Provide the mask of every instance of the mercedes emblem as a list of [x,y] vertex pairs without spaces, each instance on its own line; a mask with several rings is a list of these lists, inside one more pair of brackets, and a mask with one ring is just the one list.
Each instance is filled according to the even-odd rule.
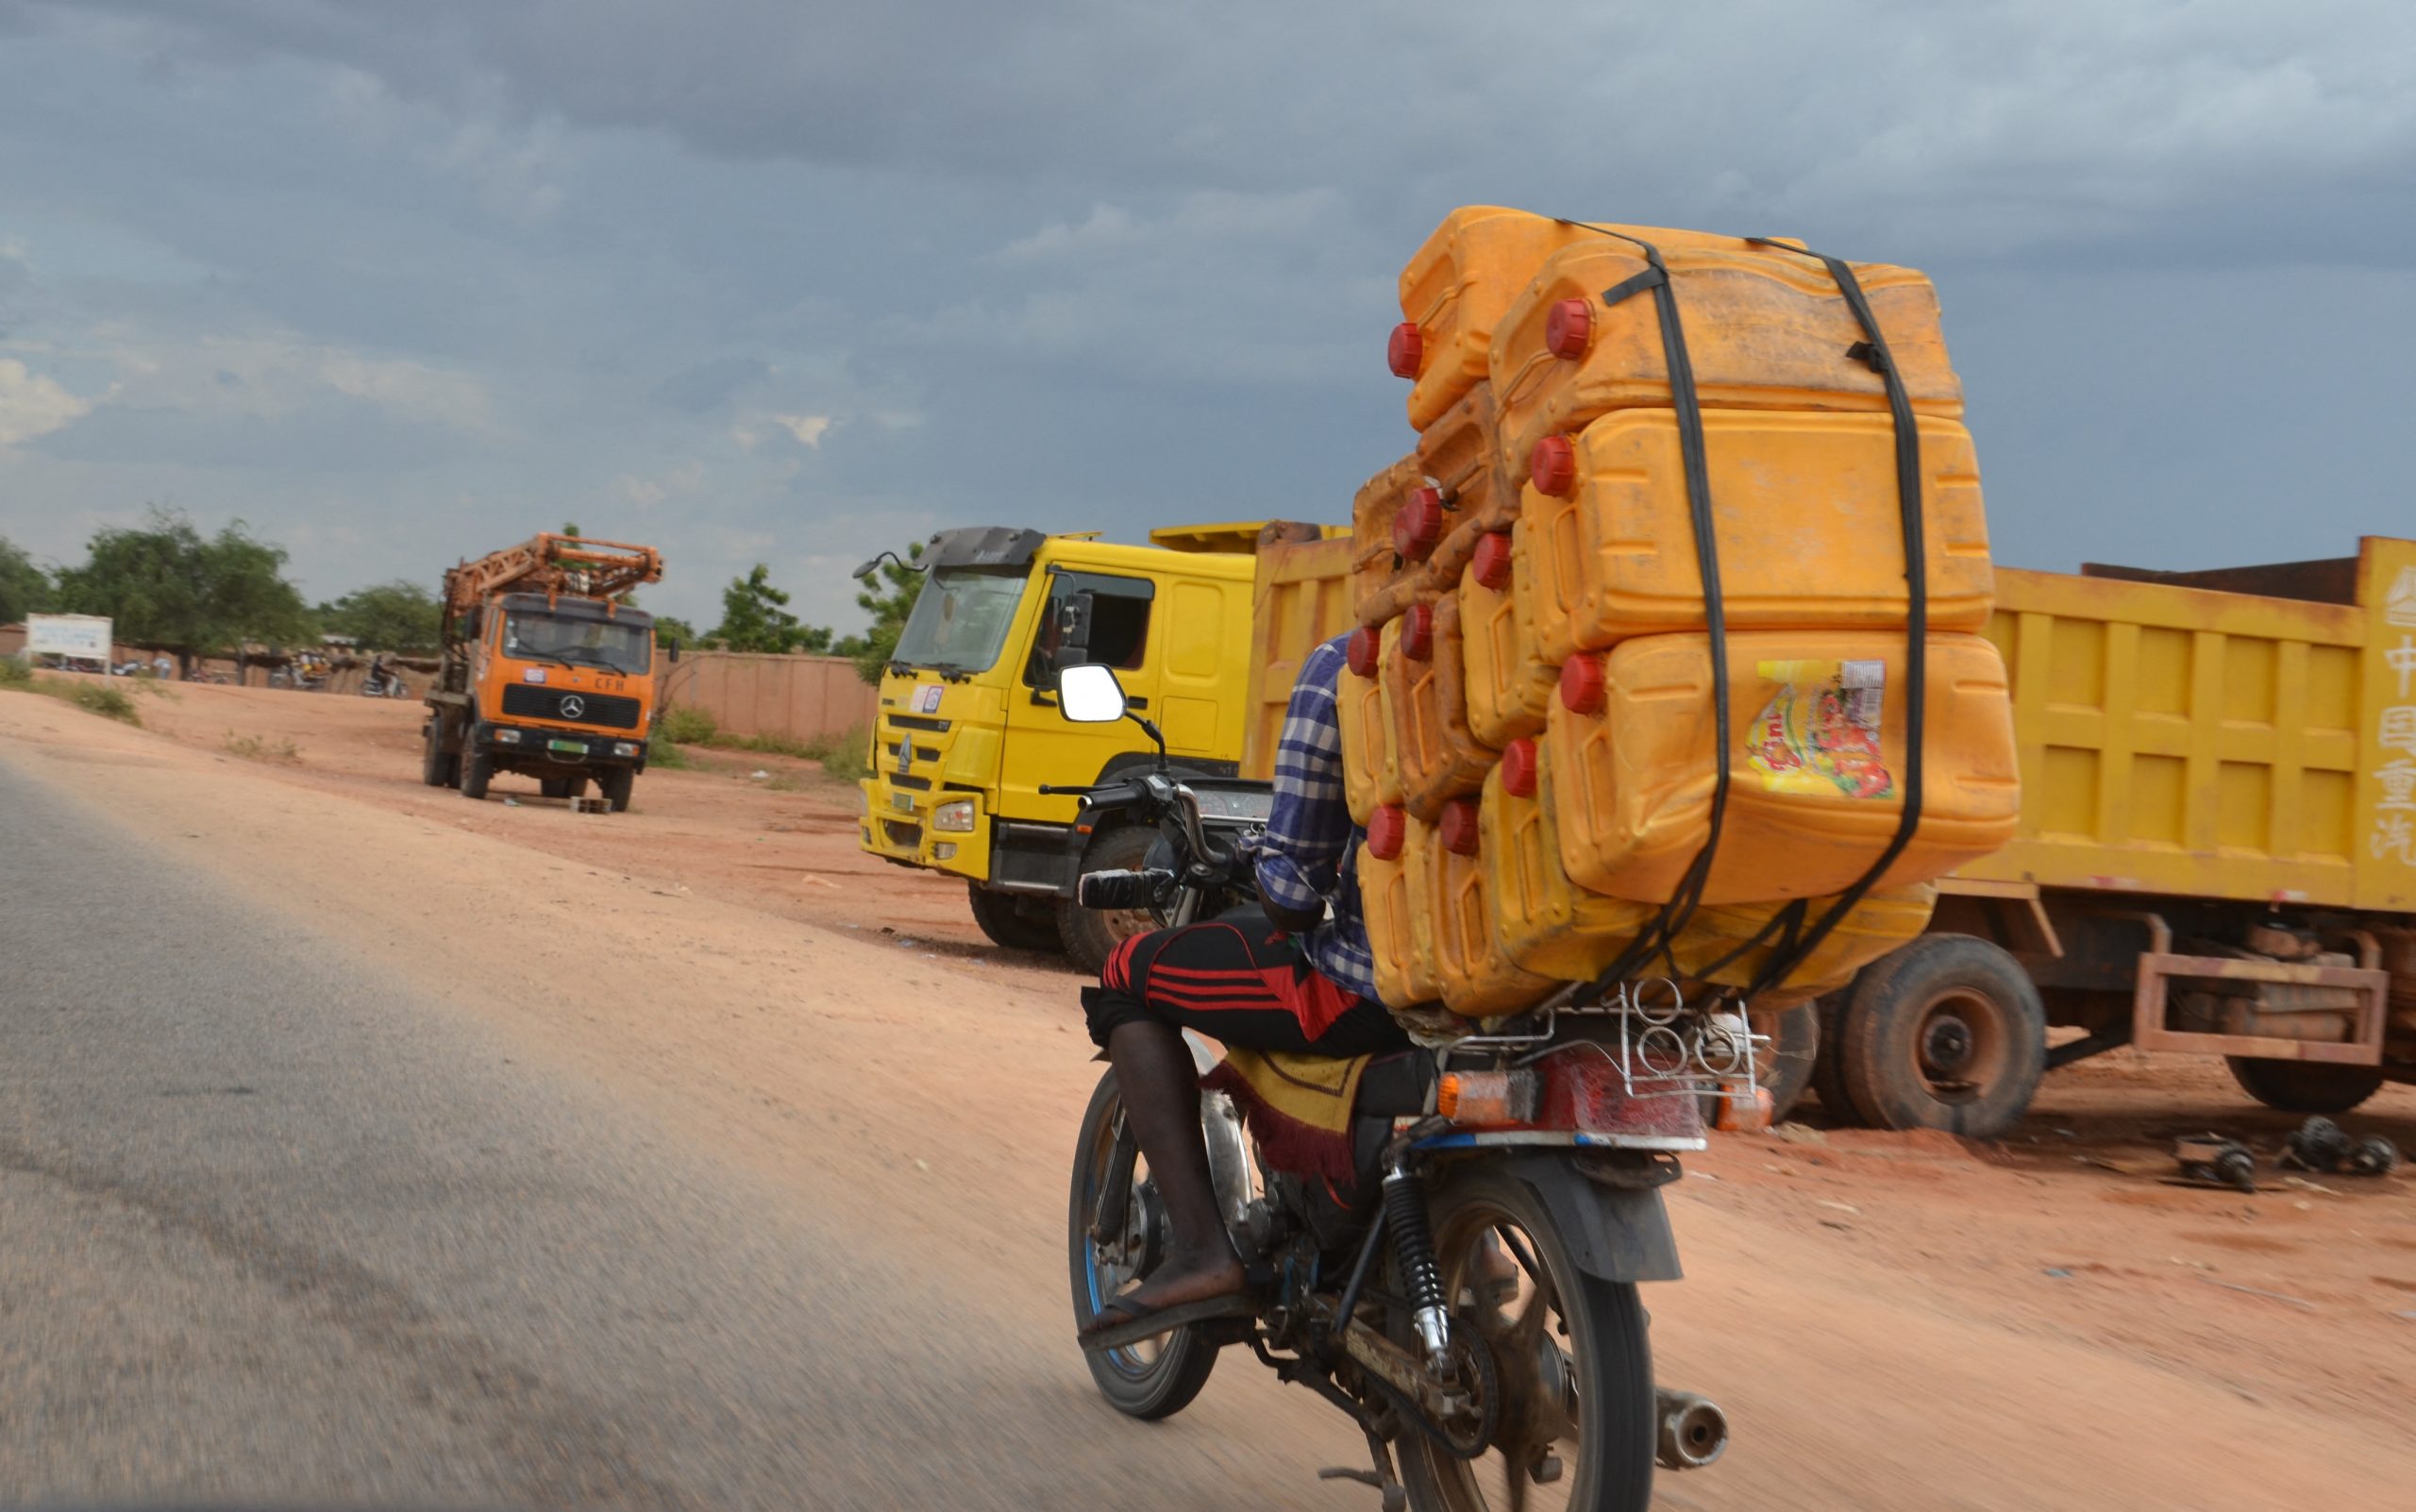
[[559,706],[559,712],[562,717],[568,719],[578,719],[583,716],[585,706],[583,697],[574,695],[562,697]]

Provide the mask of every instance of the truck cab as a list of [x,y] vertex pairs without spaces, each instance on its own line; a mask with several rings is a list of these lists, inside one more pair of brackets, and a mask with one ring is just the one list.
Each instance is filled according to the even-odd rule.
[[1115,667],[1135,711],[1160,728],[1175,769],[1200,776],[1233,776],[1243,744],[1256,523],[1157,532],[1150,547],[992,526],[940,531],[920,559],[929,576],[880,684],[871,776],[863,781],[862,847],[889,861],[965,877],[977,922],[998,943],[1026,949],[1063,949],[1092,969],[1119,938],[1146,921],[1095,915],[1073,902],[1074,882],[1086,867],[1138,865],[1150,832],[1089,831],[1073,798],[1041,793],[1042,787],[1097,783],[1156,754],[1136,724],[1076,725],[1058,711],[1055,674],[1063,666],[1094,662]]

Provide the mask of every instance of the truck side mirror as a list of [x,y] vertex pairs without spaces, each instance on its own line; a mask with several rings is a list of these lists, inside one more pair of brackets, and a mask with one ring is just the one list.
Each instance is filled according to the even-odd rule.
[[666,653],[669,662],[676,664],[680,661],[681,653],[680,643],[675,638],[665,643]]
[[1112,723],[1126,715],[1126,696],[1113,669],[1102,664],[1083,664],[1065,666],[1059,672],[1059,707],[1064,717],[1070,722],[1087,724]]

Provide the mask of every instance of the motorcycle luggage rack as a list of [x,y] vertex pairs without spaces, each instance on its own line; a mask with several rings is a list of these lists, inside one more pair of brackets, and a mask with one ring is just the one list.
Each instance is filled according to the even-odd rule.
[[[1768,1035],[1755,1033],[1741,1011],[1688,1008],[1678,982],[1663,978],[1622,983],[1607,1000],[1578,1003],[1584,986],[1573,986],[1522,1016],[1525,1032],[1470,1035],[1443,1047],[1445,1051],[1495,1051],[1512,1055],[1514,1066],[1526,1067],[1571,1051],[1598,1053],[1618,1071],[1628,1097],[1707,1097],[1751,1104],[1759,1099],[1757,1051],[1770,1043]],[[1565,1014],[1572,1017],[1610,1017],[1618,1026],[1617,1039],[1556,1039],[1559,1019]]]

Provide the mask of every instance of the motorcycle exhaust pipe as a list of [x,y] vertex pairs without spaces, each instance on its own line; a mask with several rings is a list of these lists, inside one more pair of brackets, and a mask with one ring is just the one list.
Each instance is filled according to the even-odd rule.
[[1664,1470],[1682,1470],[1706,1468],[1720,1459],[1729,1444],[1729,1426],[1724,1413],[1715,1402],[1693,1393],[1656,1387],[1656,1410],[1658,1432],[1656,1461]]

